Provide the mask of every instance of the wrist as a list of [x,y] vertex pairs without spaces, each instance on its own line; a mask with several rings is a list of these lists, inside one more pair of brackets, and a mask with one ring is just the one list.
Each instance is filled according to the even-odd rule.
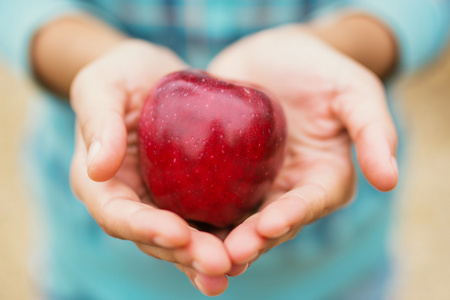
[[128,38],[126,36],[91,16],[67,16],[56,20],[39,29],[35,34],[31,46],[30,53],[34,74],[40,83],[53,92],[65,97],[69,95],[70,86],[75,76],[83,67],[122,42]]
[[397,47],[395,38],[389,28],[380,21],[370,15],[358,14],[351,14],[338,19],[329,24],[321,25],[312,24],[308,27],[312,33],[340,52],[352,58],[372,71],[381,78],[388,76],[396,66],[398,55]]

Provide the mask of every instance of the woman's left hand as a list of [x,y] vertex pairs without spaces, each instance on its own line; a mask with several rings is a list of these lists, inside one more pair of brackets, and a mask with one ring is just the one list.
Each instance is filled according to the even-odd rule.
[[355,175],[351,152],[352,142],[356,147],[357,159],[364,175],[373,186],[382,191],[388,191],[394,188],[398,179],[396,157],[397,133],[389,112],[383,87],[377,76],[360,64],[332,48],[309,32],[304,26],[291,25],[260,32],[239,41],[222,52],[212,61],[208,70],[212,74],[228,80],[246,82],[260,86],[280,102],[285,111],[288,127],[287,150],[285,162],[260,210],[230,232],[224,242],[234,266],[228,275],[234,276],[243,273],[248,266],[267,250],[294,237],[305,225],[329,214],[348,203],[352,198],[355,186]]

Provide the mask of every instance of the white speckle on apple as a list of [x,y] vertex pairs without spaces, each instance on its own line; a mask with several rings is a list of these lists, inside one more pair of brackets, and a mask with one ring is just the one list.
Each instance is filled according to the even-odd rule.
[[[274,158],[279,162],[283,144],[285,125],[279,116],[282,112],[277,110],[275,115],[267,109],[265,96],[252,88],[224,82],[199,72],[182,71],[169,76],[161,84],[164,88],[152,93],[147,99],[152,101],[151,106],[145,106],[145,119],[140,119],[139,136],[141,153],[148,156],[141,165],[141,172],[151,186],[147,186],[155,195],[155,203],[175,212],[187,220],[202,222],[219,227],[228,226],[240,218],[241,209],[253,209],[260,197],[263,188],[270,183],[277,169],[273,159],[263,154],[268,141],[271,149],[275,146]],[[267,124],[266,115],[276,120],[275,124]],[[254,185],[262,188],[255,195],[251,194]],[[145,131],[151,131],[151,137]],[[264,139],[267,134],[271,139]],[[199,213],[192,211],[199,208]],[[234,203],[239,207],[233,208]],[[258,167],[254,168],[256,162]]]

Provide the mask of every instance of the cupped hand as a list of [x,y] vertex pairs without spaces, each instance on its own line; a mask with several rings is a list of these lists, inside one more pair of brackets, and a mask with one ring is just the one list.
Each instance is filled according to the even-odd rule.
[[158,80],[168,73],[186,68],[185,64],[173,53],[167,49],[137,40],[126,40],[81,70],[73,82],[71,89],[71,103],[76,115],[76,145],[71,171],[71,184],[75,194],[84,203],[91,214],[105,232],[114,237],[133,241],[145,253],[153,257],[171,262],[184,272],[197,288],[207,295],[218,295],[226,289],[228,282],[225,274],[231,268],[231,262],[222,241],[214,235],[194,229],[178,216],[170,212],[158,209],[153,206],[139,174],[138,164],[137,129],[140,111],[147,95]]
[[396,131],[388,109],[383,87],[379,79],[367,69],[332,48],[309,32],[306,28],[299,25],[290,25],[260,32],[242,39],[223,51],[210,63],[209,72],[225,79],[250,83],[261,87],[280,102],[285,111],[288,127],[287,149],[285,162],[272,188],[260,210],[230,232],[224,242],[234,265],[228,275],[240,274],[263,253],[269,249],[294,237],[304,226],[346,205],[352,198],[355,186],[355,175],[351,152],[352,143],[356,146],[357,160],[364,175],[373,186],[383,192],[394,188],[399,178],[395,156],[397,140]]

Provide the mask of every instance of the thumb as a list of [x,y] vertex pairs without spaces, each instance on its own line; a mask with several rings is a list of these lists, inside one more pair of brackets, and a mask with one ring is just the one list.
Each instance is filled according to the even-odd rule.
[[364,175],[373,186],[382,191],[387,191],[391,190],[396,186],[398,179],[398,168],[396,158],[397,141],[398,141],[396,129],[388,108],[385,94],[382,85],[376,79],[372,79],[372,84],[366,84],[364,89],[359,88],[349,89],[347,92],[340,95],[334,104],[334,112],[340,117],[348,131],[355,145],[358,162]]
[[124,159],[126,153],[127,139],[127,132],[124,119],[126,92],[120,90],[112,85],[108,85],[105,81],[99,80],[100,76],[92,76],[93,72],[89,73],[82,70],[73,82],[71,90],[71,104],[81,128],[81,134],[86,145],[87,155],[86,167],[89,177],[95,181],[105,181],[113,177],[120,167]]

